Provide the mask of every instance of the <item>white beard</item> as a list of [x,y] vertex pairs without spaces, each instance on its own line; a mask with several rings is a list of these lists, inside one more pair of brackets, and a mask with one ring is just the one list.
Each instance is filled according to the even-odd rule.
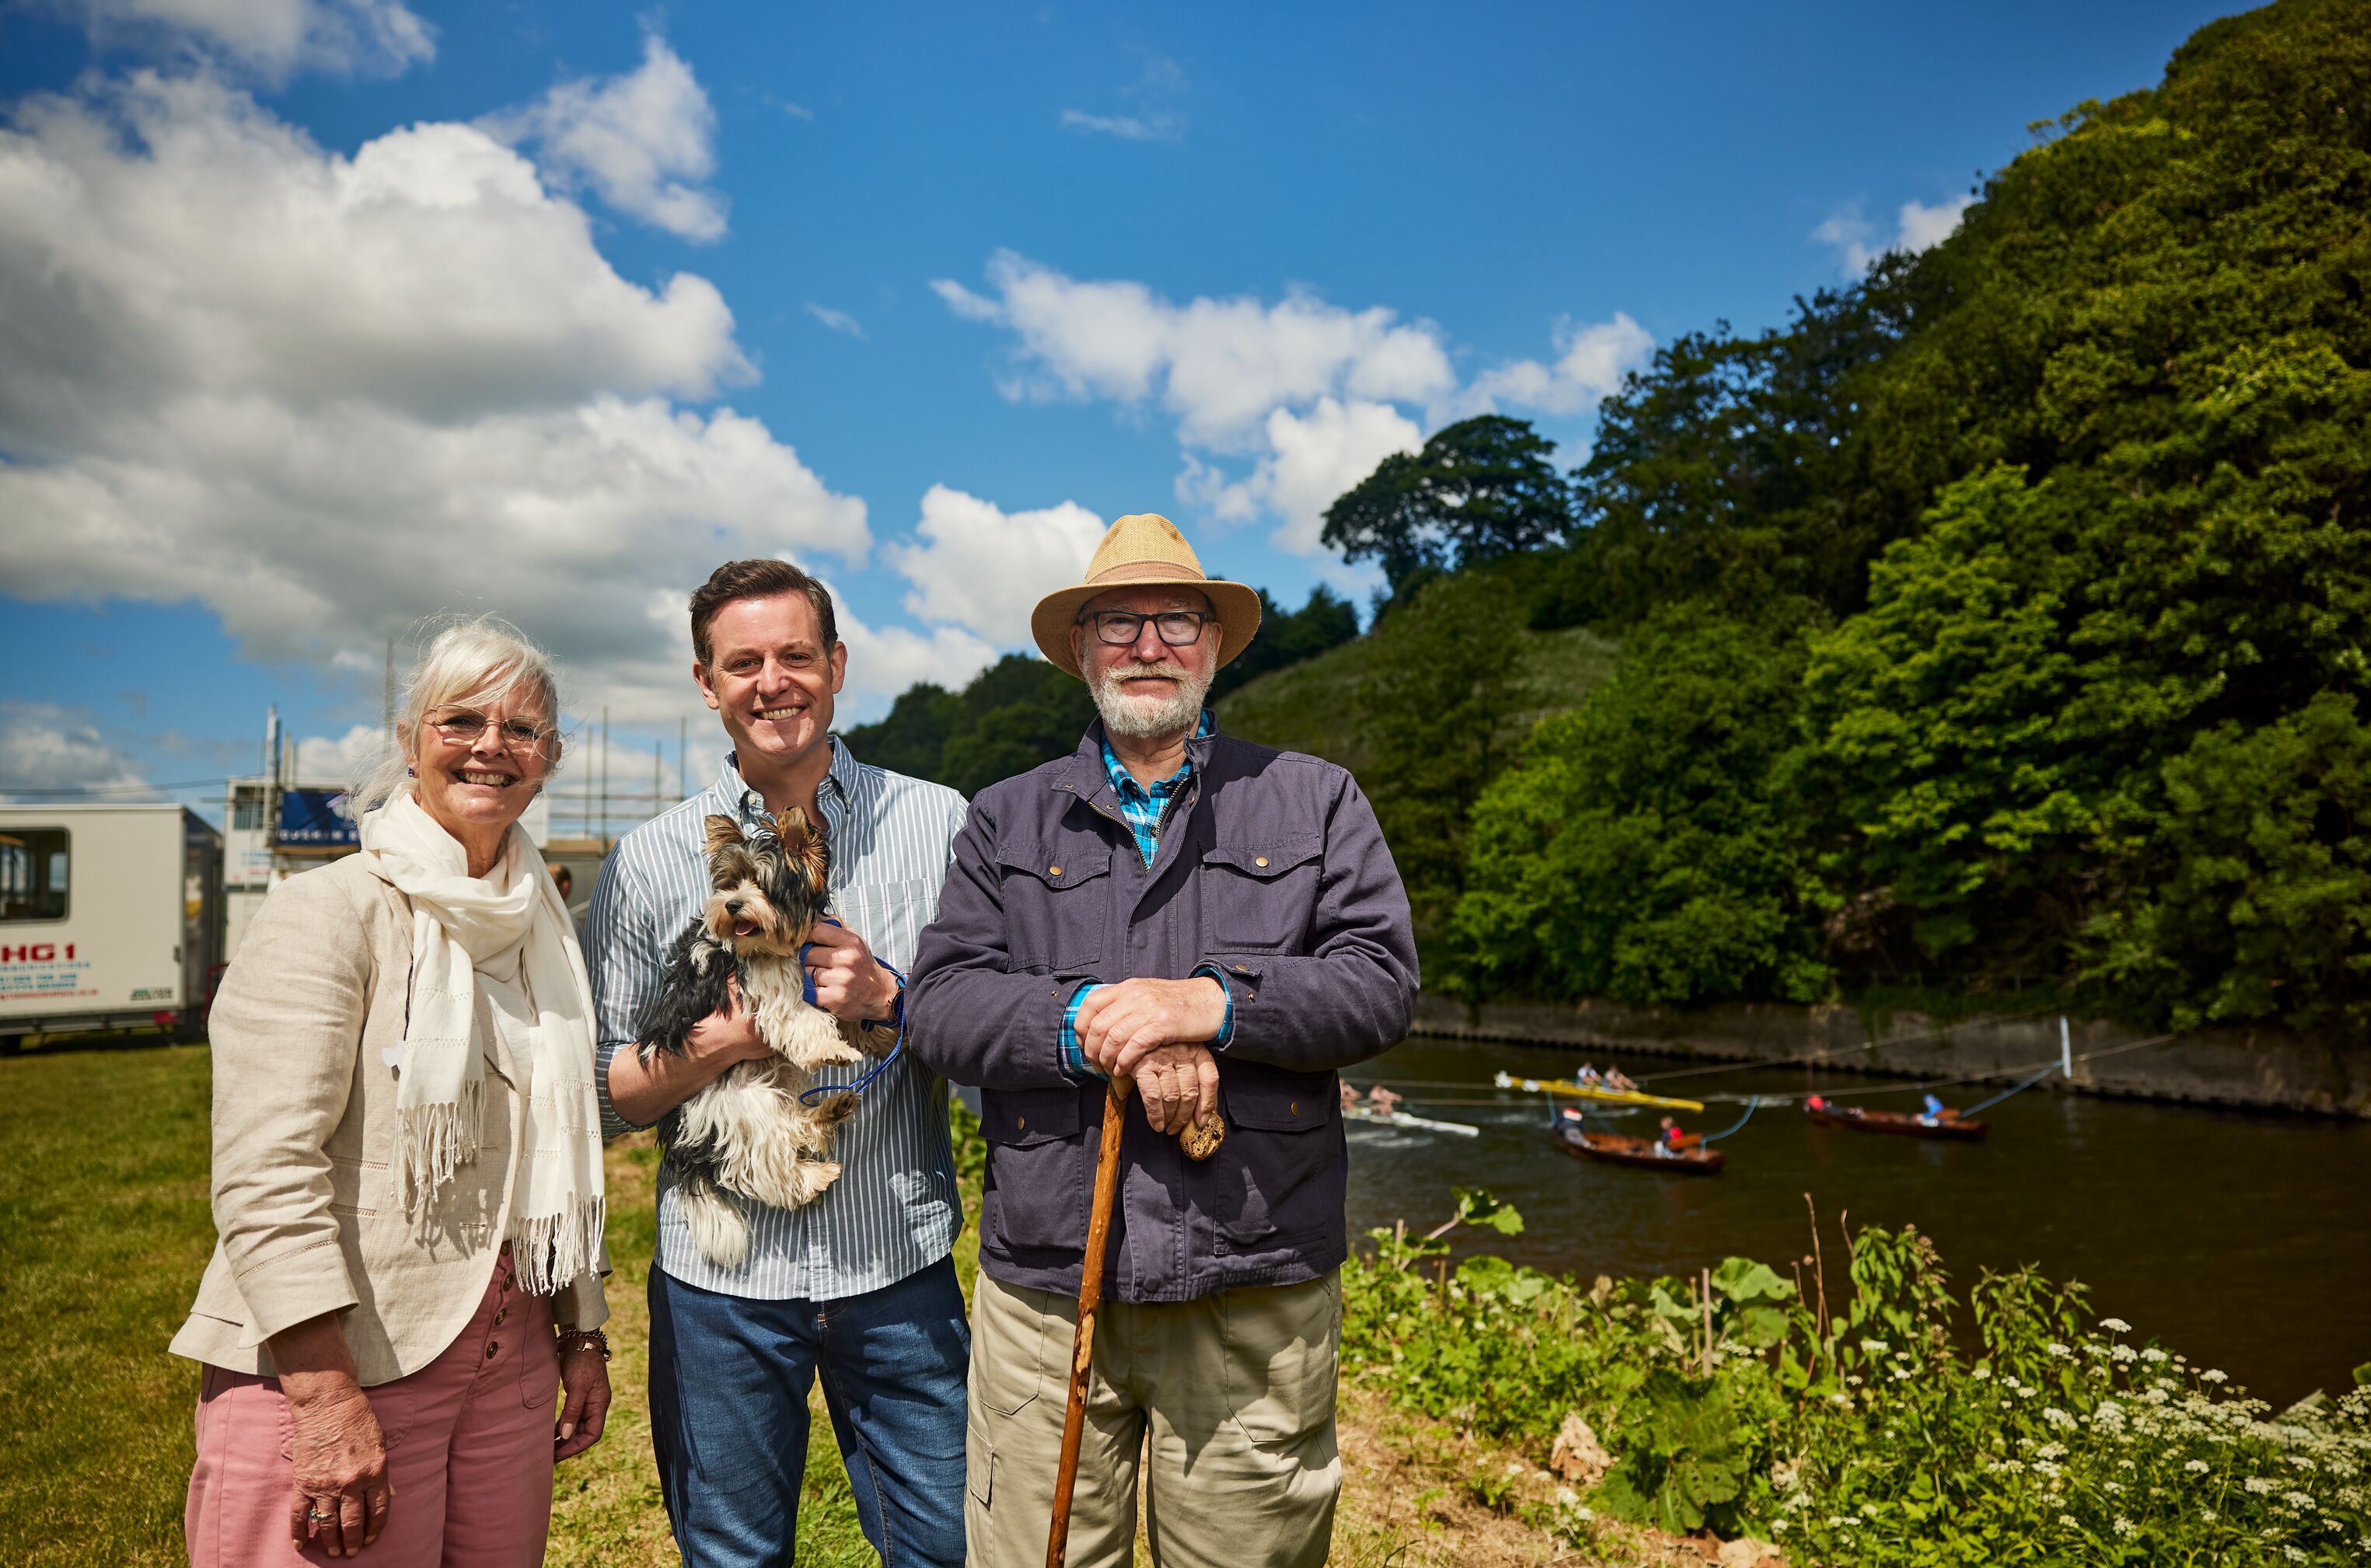
[[1213,672],[1189,675],[1169,686],[1167,696],[1156,697],[1128,691],[1123,678],[1133,673],[1123,666],[1105,673],[1091,687],[1096,706],[1108,733],[1130,740],[1151,739],[1191,730],[1197,726]]

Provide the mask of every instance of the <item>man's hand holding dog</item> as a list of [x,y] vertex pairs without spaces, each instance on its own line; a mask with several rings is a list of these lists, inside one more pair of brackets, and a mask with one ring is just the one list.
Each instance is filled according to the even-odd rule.
[[1174,1133],[1217,1112],[1219,1076],[1209,1044],[1225,1023],[1228,997],[1220,983],[1206,975],[1179,980],[1136,978],[1095,988],[1080,1006],[1076,1025],[1081,1055],[1101,1073],[1133,1078],[1149,1122],[1156,1132]]
[[889,1020],[895,1013],[899,985],[896,977],[875,959],[862,937],[840,925],[819,921],[810,932],[804,960],[815,984],[816,1003],[822,1009],[850,1022]]

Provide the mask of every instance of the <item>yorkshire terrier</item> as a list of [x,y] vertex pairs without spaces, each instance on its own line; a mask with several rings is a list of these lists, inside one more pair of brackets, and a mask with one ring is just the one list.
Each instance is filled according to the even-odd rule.
[[719,814],[706,818],[708,860],[712,890],[704,908],[670,949],[664,986],[640,1032],[640,1055],[646,1064],[661,1052],[684,1055],[694,1026],[730,1005],[732,982],[772,1057],[738,1063],[688,1099],[661,1123],[660,1136],[691,1236],[703,1255],[721,1268],[739,1268],[747,1257],[748,1224],[740,1198],[787,1209],[807,1204],[837,1180],[842,1167],[828,1158],[834,1131],[855,1107],[856,1095],[843,1090],[812,1106],[802,1101],[817,1067],[862,1060],[833,1016],[806,1000],[800,950],[826,912],[829,855],[821,829],[795,806],[775,816],[771,828],[746,839],[735,819]]

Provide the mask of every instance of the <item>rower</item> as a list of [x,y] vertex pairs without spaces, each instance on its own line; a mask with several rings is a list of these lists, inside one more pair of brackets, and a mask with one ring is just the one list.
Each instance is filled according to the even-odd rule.
[[1666,1115],[1660,1120],[1660,1135],[1655,1146],[1658,1155],[1665,1157],[1677,1157],[1702,1144],[1702,1136],[1684,1133],[1673,1117]]
[[1914,1118],[1921,1126],[1935,1127],[1947,1113],[1947,1109],[1939,1099],[1930,1091],[1924,1095],[1924,1111]]
[[1404,1098],[1377,1082],[1368,1092],[1368,1104],[1378,1117],[1389,1117]]
[[1575,1076],[1575,1080],[1578,1084],[1588,1087],[1602,1087],[1604,1081],[1602,1076],[1592,1065],[1584,1063]]
[[1360,1098],[1354,1086],[1346,1079],[1339,1081],[1340,1108],[1344,1113],[1355,1112],[1360,1104]]
[[1608,1068],[1603,1076],[1602,1082],[1605,1087],[1624,1092],[1637,1092],[1637,1084],[1617,1068]]

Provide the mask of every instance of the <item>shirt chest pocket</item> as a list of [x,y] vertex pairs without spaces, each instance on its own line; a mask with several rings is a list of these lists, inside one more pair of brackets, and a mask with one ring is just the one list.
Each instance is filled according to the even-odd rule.
[[1102,956],[1112,892],[1111,852],[1106,846],[1075,842],[1066,845],[1014,844],[998,849],[1011,957],[1014,969],[1058,974],[1079,972],[1093,967]]
[[1265,842],[1220,843],[1204,851],[1199,882],[1203,949],[1206,952],[1265,952],[1303,951],[1308,943],[1322,876],[1323,835],[1308,834]]

